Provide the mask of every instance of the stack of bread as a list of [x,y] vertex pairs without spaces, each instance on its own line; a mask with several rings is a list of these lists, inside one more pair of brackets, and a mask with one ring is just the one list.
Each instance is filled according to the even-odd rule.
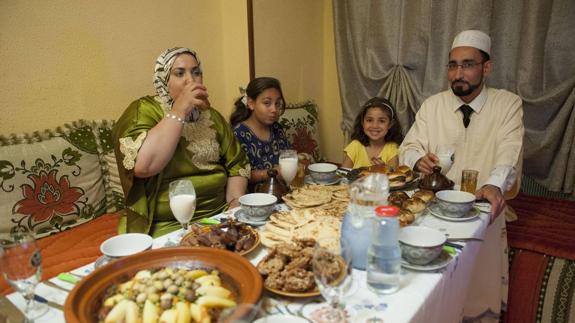
[[394,171],[390,166],[384,165],[374,165],[367,168],[361,172],[361,175],[364,176],[374,173],[381,173],[387,175],[389,180],[390,186],[392,188],[396,188],[405,186],[409,182],[413,181],[414,177],[414,173],[410,167],[405,165],[401,165]]
[[427,206],[432,200],[435,194],[431,191],[423,190],[419,190],[410,197],[407,193],[400,191],[391,192],[388,198],[389,203],[400,208],[400,216],[399,218],[401,226],[405,226],[410,224],[415,221],[416,217],[424,211]]

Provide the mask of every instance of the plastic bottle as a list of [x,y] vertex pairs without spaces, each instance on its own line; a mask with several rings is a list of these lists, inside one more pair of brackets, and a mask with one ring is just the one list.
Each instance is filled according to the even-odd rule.
[[370,244],[371,244],[372,230],[375,217],[375,208],[380,205],[387,204],[387,198],[389,194],[389,182],[387,176],[383,174],[373,174],[357,180],[350,186],[350,203],[342,223],[341,232],[342,238],[347,239],[350,243],[352,254],[352,267],[361,270],[365,270],[367,263],[367,251]]
[[371,243],[368,249],[367,270],[367,284],[369,289],[378,294],[390,294],[396,292],[400,286],[401,258],[401,252],[398,239],[399,231],[399,222],[398,218],[399,210],[396,206],[378,206],[375,210],[376,219],[374,225]]

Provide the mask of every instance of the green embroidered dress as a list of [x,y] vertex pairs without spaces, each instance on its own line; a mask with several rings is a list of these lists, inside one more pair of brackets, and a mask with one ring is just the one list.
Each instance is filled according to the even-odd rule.
[[134,166],[138,151],[144,141],[148,131],[161,121],[165,113],[159,97],[148,96],[137,100],[130,105],[119,119],[113,129],[113,138],[121,182],[125,195],[127,210],[126,215],[120,220],[119,232],[144,232],[156,237],[177,230],[180,226],[169,208],[168,187],[170,182],[177,179],[191,179],[197,195],[196,208],[193,220],[212,216],[226,210],[226,184],[229,176],[243,176],[249,178],[250,172],[249,161],[236,139],[229,125],[219,112],[211,108],[201,113],[198,121],[186,123],[177,147],[171,160],[159,174],[148,178],[138,178],[134,176]]

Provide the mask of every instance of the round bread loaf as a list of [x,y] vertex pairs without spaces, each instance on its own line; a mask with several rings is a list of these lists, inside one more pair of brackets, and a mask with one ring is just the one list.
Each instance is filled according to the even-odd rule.
[[406,184],[406,177],[403,173],[399,172],[394,172],[389,174],[388,173],[389,184],[390,182],[390,187],[400,187]]
[[402,191],[394,191],[389,194],[388,198],[388,202],[393,205],[402,208],[400,207],[404,204],[402,203],[408,199],[409,199],[409,195],[406,193]]
[[400,172],[405,175],[406,179],[406,182],[409,182],[413,180],[414,175],[412,169],[408,166],[404,165],[400,165],[396,170],[396,172]]
[[421,199],[417,197],[413,197],[403,202],[402,207],[404,209],[406,209],[416,214],[420,213],[421,212],[426,208],[426,203]]
[[416,197],[421,199],[422,200],[426,203],[428,203],[434,198],[434,194],[432,191],[426,190],[420,190],[416,192],[415,192],[412,197]]

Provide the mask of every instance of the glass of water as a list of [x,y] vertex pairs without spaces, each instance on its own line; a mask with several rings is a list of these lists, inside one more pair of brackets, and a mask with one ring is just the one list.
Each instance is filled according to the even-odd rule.
[[34,296],[36,285],[41,281],[41,263],[42,259],[40,251],[36,244],[34,237],[29,231],[18,231],[10,233],[10,240],[2,240],[0,256],[0,268],[5,279],[9,284],[13,288],[23,296],[26,302],[25,313],[27,322],[31,322],[35,319],[46,313],[48,309],[46,304],[34,302]]

